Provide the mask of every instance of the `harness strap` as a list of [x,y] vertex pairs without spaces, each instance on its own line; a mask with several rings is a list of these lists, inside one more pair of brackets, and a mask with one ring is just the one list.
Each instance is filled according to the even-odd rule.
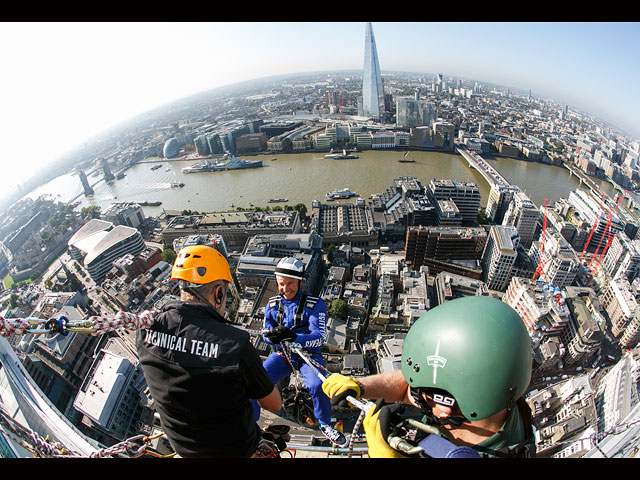
[[[302,291],[301,297],[298,303],[296,310],[294,321],[294,325],[291,330],[297,329],[308,325],[308,322],[302,322],[302,318],[307,298],[307,293]],[[278,312],[276,320],[279,325],[282,325],[284,314],[284,305],[281,298],[279,302]]]

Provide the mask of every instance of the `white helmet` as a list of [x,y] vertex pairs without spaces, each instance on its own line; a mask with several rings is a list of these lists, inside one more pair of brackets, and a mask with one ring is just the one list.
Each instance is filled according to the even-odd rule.
[[294,278],[300,280],[304,280],[304,267],[303,263],[299,260],[295,258],[291,257],[285,257],[280,260],[277,265],[275,271],[275,275],[280,276]]

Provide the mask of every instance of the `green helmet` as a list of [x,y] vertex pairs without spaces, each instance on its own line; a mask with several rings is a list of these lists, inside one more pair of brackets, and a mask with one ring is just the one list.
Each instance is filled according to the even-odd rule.
[[455,400],[465,418],[472,421],[486,418],[506,408],[512,408],[515,402],[525,391],[531,378],[532,350],[528,333],[523,322],[515,310],[501,301],[490,297],[471,296],[449,301],[430,310],[419,318],[408,331],[403,345],[401,371],[410,388],[448,392]]

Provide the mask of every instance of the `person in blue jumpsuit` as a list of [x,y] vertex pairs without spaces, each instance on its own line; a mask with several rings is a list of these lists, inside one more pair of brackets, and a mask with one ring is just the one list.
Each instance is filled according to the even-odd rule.
[[315,417],[323,434],[337,446],[344,448],[348,443],[344,434],[330,425],[332,408],[330,400],[322,389],[322,381],[309,365],[295,353],[290,354],[292,366],[282,352],[281,342],[298,343],[313,361],[324,367],[324,362],[319,349],[326,342],[326,321],[327,309],[322,299],[308,295],[301,288],[304,275],[304,267],[301,261],[292,257],[285,257],[278,263],[275,273],[280,294],[270,299],[265,310],[263,336],[266,342],[274,346],[275,350],[262,364],[274,384],[291,374],[293,368],[300,370],[305,386],[311,395]]

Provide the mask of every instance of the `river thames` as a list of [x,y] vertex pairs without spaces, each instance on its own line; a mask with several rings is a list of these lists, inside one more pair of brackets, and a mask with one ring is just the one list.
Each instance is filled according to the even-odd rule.
[[[192,164],[195,160],[167,160],[151,163],[146,160],[127,169],[124,177],[108,184],[104,182],[102,173],[87,177],[95,192],[93,196],[85,197],[78,175],[68,174],[60,176],[30,193],[31,199],[46,193],[63,202],[78,201],[81,207],[93,205],[106,209],[111,203],[129,201],[158,201],[163,203],[158,207],[144,206],[145,216],[156,216],[164,210],[193,210],[201,212],[223,211],[243,207],[305,204],[309,210],[313,199],[325,201],[327,192],[338,189],[348,188],[367,201],[372,194],[381,193],[391,186],[394,179],[403,176],[417,177],[426,187],[432,178],[475,182],[480,190],[483,207],[488,202],[489,186],[482,176],[460,155],[436,152],[412,151],[406,157],[415,159],[415,163],[398,163],[403,152],[371,150],[357,153],[359,159],[324,159],[324,153],[281,154],[240,157],[251,160],[262,159],[263,168],[186,174],[181,169]],[[510,182],[524,190],[536,205],[542,205],[546,198],[549,205],[581,186],[579,180],[566,169],[560,167],[508,158],[493,158],[483,157]],[[616,195],[613,186],[605,181],[594,179],[610,197]],[[287,203],[267,203],[271,198],[287,198]],[[180,188],[172,187],[173,182],[186,184]]]

